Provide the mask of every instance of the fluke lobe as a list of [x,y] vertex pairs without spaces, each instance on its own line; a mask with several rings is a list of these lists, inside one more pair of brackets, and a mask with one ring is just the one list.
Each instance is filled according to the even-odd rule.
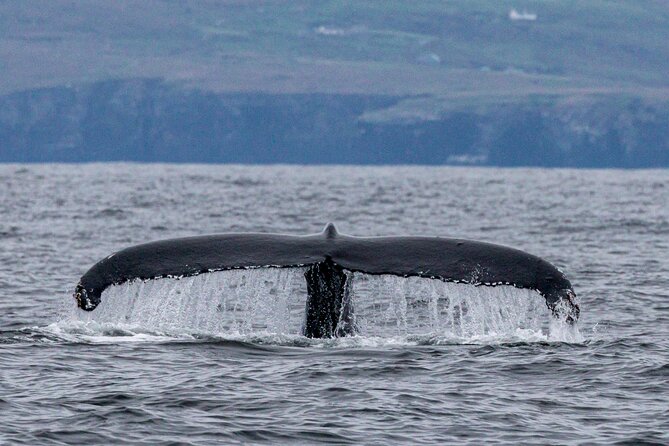
[[301,236],[255,233],[222,234],[157,241],[127,248],[102,259],[81,277],[74,294],[80,308],[92,312],[100,302],[102,293],[107,287],[134,280],[192,276],[215,271],[263,267],[307,267],[305,274],[308,292],[304,335],[313,338],[343,336],[354,333],[355,329],[351,323],[350,272],[359,272],[376,275],[387,274],[406,277],[415,276],[480,286],[510,285],[519,288],[535,290],[544,297],[547,305],[554,315],[571,323],[577,320],[580,312],[571,284],[558,269],[543,259],[516,249],[483,242],[437,237],[354,237],[338,233],[334,225],[329,223],[321,234]]

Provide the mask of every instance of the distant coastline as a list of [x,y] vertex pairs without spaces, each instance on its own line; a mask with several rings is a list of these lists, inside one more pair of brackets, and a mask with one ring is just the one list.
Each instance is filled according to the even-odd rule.
[[669,102],[627,95],[534,96],[496,99],[474,105],[428,96],[410,96],[331,94],[212,93],[154,79],[130,79],[99,82],[76,87],[45,88],[0,96],[0,162],[93,162],[116,161],[190,163],[292,164],[433,165],[648,168],[669,166]]

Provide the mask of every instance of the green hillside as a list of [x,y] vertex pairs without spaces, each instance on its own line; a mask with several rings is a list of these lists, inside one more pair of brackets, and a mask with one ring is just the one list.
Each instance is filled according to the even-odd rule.
[[[622,90],[643,95],[666,94],[669,53],[669,4],[659,1],[355,1],[173,1],[137,0],[72,2],[63,0],[0,2],[0,93],[49,86],[131,77],[160,77],[222,92],[233,91],[298,92],[453,95],[467,93],[474,96],[549,93],[570,94],[576,91],[606,93]],[[518,12],[512,21],[512,10]]]

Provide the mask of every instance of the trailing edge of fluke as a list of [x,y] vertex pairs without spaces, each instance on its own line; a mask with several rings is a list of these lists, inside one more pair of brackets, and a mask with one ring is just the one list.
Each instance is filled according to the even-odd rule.
[[578,319],[579,310],[571,284],[558,269],[543,259],[509,247],[474,241],[436,237],[356,237],[340,234],[331,222],[320,234],[301,236],[255,233],[237,233],[192,237],[151,242],[127,248],[111,255],[97,263],[83,275],[76,287],[74,295],[81,309],[92,312],[100,302],[102,293],[107,287],[135,280],[192,276],[215,271],[263,267],[307,267],[305,274],[308,293],[304,335],[310,337],[344,336],[356,332],[351,323],[350,282],[347,272],[359,272],[376,275],[387,274],[406,277],[415,276],[480,286],[510,285],[519,288],[535,290],[544,297],[547,305],[554,315],[571,323]]

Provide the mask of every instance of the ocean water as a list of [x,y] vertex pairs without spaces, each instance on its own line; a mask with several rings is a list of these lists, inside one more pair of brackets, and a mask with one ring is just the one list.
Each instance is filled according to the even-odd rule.
[[[479,444],[483,443],[582,444],[669,444],[669,171],[498,169],[434,167],[342,167],[87,164],[79,165],[0,165],[0,444],[195,444]],[[353,287],[358,337],[313,341],[300,336],[306,289],[300,269],[256,269],[125,284],[105,291],[101,306],[90,314],[77,309],[71,293],[79,277],[98,260],[123,247],[151,240],[209,233],[254,231],[305,234],[318,232],[329,220],[350,235],[436,235],[476,239],[513,246],[543,257],[562,269],[573,283],[581,306],[581,318],[575,328],[553,321],[538,294],[507,287],[469,287],[426,280],[355,274]]]

